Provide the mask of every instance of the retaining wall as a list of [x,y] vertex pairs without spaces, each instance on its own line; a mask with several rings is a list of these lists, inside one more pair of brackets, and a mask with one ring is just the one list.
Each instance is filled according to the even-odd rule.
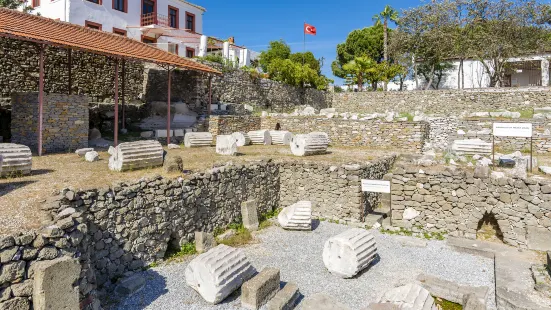
[[333,99],[333,107],[342,112],[372,113],[377,112],[393,111],[413,114],[414,111],[420,111],[425,113],[452,116],[457,115],[464,111],[469,112],[490,111],[503,109],[508,110],[524,110],[529,108],[551,106],[551,93],[548,87],[539,87],[537,88],[512,88],[465,90],[439,90],[391,92],[353,92],[335,93]]
[[[543,178],[514,179],[505,177],[489,177],[487,168],[479,167],[481,172],[459,169],[429,169],[422,167],[398,165],[389,176],[392,180],[392,225],[417,231],[444,232],[454,236],[475,239],[479,223],[486,213],[494,215],[503,236],[503,241],[510,245],[525,248],[544,250],[543,248],[551,249],[551,181]],[[419,215],[411,218],[415,213]]]
[[213,140],[218,135],[226,135],[231,134],[235,132],[244,132],[246,133],[250,131],[259,130],[261,126],[261,117],[256,116],[245,115],[247,116],[210,116],[208,126],[209,131],[213,136]]
[[[88,98],[80,95],[49,94],[45,94],[43,101],[43,149],[46,153],[74,151],[74,150],[88,146],[89,117]],[[39,105],[38,100],[38,93],[15,93],[12,98],[11,129],[11,142],[29,146],[35,153],[38,149]]]

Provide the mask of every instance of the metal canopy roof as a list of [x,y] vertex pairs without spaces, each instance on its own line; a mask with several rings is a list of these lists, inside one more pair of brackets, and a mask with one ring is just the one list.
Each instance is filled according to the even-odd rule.
[[0,8],[0,36],[21,40],[79,50],[119,58],[123,58],[155,63],[162,65],[168,65],[208,73],[220,74],[222,73],[208,66],[189,60],[127,37],[55,20],[9,9]]

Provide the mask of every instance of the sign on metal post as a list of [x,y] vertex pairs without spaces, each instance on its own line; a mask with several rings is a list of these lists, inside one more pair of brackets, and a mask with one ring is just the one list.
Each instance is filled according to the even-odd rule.
[[492,159],[493,163],[495,160],[494,141],[494,137],[519,137],[530,138],[530,171],[534,170],[533,169],[533,154],[532,150],[533,138],[532,139],[533,132],[533,128],[532,123],[493,123],[492,146]]
[[385,193],[389,193],[391,192],[390,185],[390,181],[378,180],[372,180],[362,179],[361,182],[362,187],[362,191],[368,192]]
[[392,224],[392,206],[391,187],[391,183],[390,181],[382,180],[374,180],[362,179],[361,181],[362,191],[366,192],[370,192],[381,193],[389,194],[390,212],[390,216],[391,226]]

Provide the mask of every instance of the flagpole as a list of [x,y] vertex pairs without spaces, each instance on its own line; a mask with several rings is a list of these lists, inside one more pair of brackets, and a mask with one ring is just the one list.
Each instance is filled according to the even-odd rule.
[[302,56],[303,60],[302,64],[304,67],[305,59],[305,54],[306,50],[305,45],[306,31],[305,26],[306,28],[306,23],[304,20],[303,31],[303,38],[304,36],[303,45],[303,58]]

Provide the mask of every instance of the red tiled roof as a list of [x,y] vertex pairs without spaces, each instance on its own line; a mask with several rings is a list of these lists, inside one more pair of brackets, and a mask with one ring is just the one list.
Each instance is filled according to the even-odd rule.
[[146,44],[123,36],[84,27],[43,17],[8,9],[0,8],[0,36],[74,49],[108,56],[132,59],[164,65],[169,65],[192,70],[210,73],[221,74],[219,71],[207,66],[188,59],[183,58]]

